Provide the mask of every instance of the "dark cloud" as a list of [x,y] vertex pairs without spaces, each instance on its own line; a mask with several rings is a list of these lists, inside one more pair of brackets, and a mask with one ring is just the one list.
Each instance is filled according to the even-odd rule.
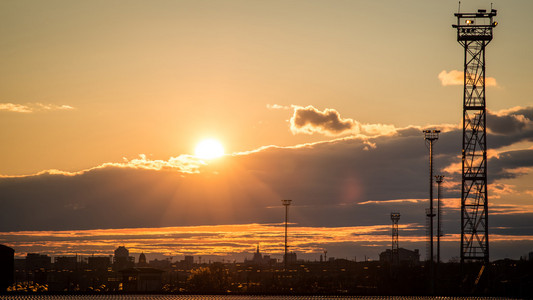
[[529,119],[525,118],[523,114],[515,114],[517,113],[509,114],[496,114],[489,111],[487,114],[487,128],[492,132],[496,134],[507,134],[519,132],[525,128],[528,123],[530,123]]
[[526,107],[495,113],[489,112],[487,116],[487,127],[490,133],[492,133],[487,140],[488,147],[493,149],[508,146],[519,141],[533,141],[533,107]]
[[489,164],[491,172],[490,177],[491,181],[504,178],[515,178],[521,174],[521,172],[517,172],[514,170],[521,168],[526,168],[533,167],[533,149],[526,149],[522,150],[508,151],[500,154],[496,157],[490,159]]
[[291,130],[294,132],[301,132],[310,134],[316,132],[332,135],[336,135],[354,131],[354,130],[358,130],[358,124],[350,119],[342,119],[337,111],[333,109],[325,109],[324,111],[320,111],[312,106],[302,107],[295,106],[294,109],[294,113],[290,120],[291,124]]

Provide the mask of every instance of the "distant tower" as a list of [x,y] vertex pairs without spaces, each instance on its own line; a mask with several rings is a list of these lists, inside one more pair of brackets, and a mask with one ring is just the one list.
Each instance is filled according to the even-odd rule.
[[424,130],[426,144],[429,150],[429,202],[430,206],[428,210],[426,210],[427,221],[429,221],[429,229],[428,233],[429,239],[429,265],[430,293],[434,292],[435,279],[434,256],[434,244],[433,242],[434,224],[433,220],[435,215],[433,208],[433,143],[437,141],[440,130]]
[[399,264],[399,254],[398,227],[398,222],[400,218],[400,213],[393,213],[395,212],[391,213],[392,227],[392,244],[391,263],[394,264]]
[[143,252],[139,255],[138,264],[136,264],[140,267],[147,267],[148,265],[146,257],[144,253]]
[[255,252],[253,256],[252,261],[254,264],[259,265],[263,263],[263,257],[261,253],[260,252],[259,244],[257,244],[256,252]]
[[443,181],[444,175],[436,175],[435,177],[438,187],[438,192],[437,190],[438,195],[437,206],[437,263],[440,263],[440,237],[443,236],[442,229],[442,217],[441,192],[441,184]]
[[288,258],[287,254],[288,252],[287,236],[288,220],[288,208],[290,205],[292,201],[293,200],[281,200],[283,205],[285,206],[285,239],[284,256],[285,270],[287,270]]
[[497,11],[491,8],[490,12],[480,8],[476,13],[455,13],[458,23],[451,26],[457,29],[457,40],[464,49],[464,75],[462,165],[461,222],[461,265],[467,260],[472,261],[482,261],[487,264],[489,260],[487,176],[486,116],[485,81],[485,49],[493,37],[493,28],[498,24],[492,19],[497,15]]
[[433,219],[435,215],[433,208],[433,143],[437,141],[439,136],[440,130],[424,130],[426,144],[429,150],[429,209],[426,214],[429,219],[429,229],[428,233],[429,237],[429,241],[430,255],[429,254],[430,268],[432,267],[434,257],[433,244],[433,232],[434,234],[433,226],[434,224]]

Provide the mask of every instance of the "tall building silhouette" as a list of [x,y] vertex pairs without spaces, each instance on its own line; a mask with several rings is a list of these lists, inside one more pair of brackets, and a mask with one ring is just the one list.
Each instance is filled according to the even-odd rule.
[[4,292],[9,286],[13,284],[14,280],[14,249],[4,245],[0,245],[0,292]]
[[120,246],[114,251],[113,264],[113,270],[118,271],[123,269],[130,268],[134,266],[134,257],[129,256],[129,250],[124,246]]

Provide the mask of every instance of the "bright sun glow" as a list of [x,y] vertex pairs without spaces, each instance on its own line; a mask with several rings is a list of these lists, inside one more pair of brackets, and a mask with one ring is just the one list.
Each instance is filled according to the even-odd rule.
[[214,139],[205,139],[198,144],[195,149],[195,155],[200,158],[205,159],[212,159],[220,157],[224,155],[224,149],[221,143],[218,141]]

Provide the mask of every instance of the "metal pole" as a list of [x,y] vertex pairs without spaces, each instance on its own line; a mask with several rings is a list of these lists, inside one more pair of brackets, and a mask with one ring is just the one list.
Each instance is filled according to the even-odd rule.
[[288,250],[287,241],[288,220],[288,205],[286,205],[285,208],[285,240],[284,257],[285,269],[287,269],[287,254]]
[[285,243],[284,256],[284,260],[285,270],[287,270],[288,261],[287,260],[288,248],[287,239],[288,221],[288,208],[292,201],[293,200],[281,200],[283,205],[285,206]]
[[430,197],[430,262],[432,267],[433,265],[434,254],[433,249],[433,232],[434,234],[433,225],[433,216],[434,218],[433,209],[433,151],[432,153],[433,147],[433,140],[430,140],[430,172],[430,191],[429,189]]
[[444,175],[437,175],[435,176],[438,186],[438,194],[437,215],[437,264],[440,264],[440,237],[442,236],[441,221],[441,184],[443,180]]
[[431,279],[430,287],[430,291],[432,295],[434,293],[435,279],[434,255],[433,232],[434,234],[433,227],[433,220],[434,216],[433,209],[433,151],[432,153],[433,147],[433,140],[430,140],[430,281]]
[[429,223],[430,247],[429,268],[430,278],[430,293],[433,294],[434,290],[435,273],[434,264],[434,256],[433,233],[433,220],[435,215],[433,211],[433,142],[437,140],[440,130],[424,130],[425,138],[427,144],[429,148],[429,165],[430,171],[429,184],[430,182],[429,191],[429,200],[430,204],[429,213],[430,225]]

